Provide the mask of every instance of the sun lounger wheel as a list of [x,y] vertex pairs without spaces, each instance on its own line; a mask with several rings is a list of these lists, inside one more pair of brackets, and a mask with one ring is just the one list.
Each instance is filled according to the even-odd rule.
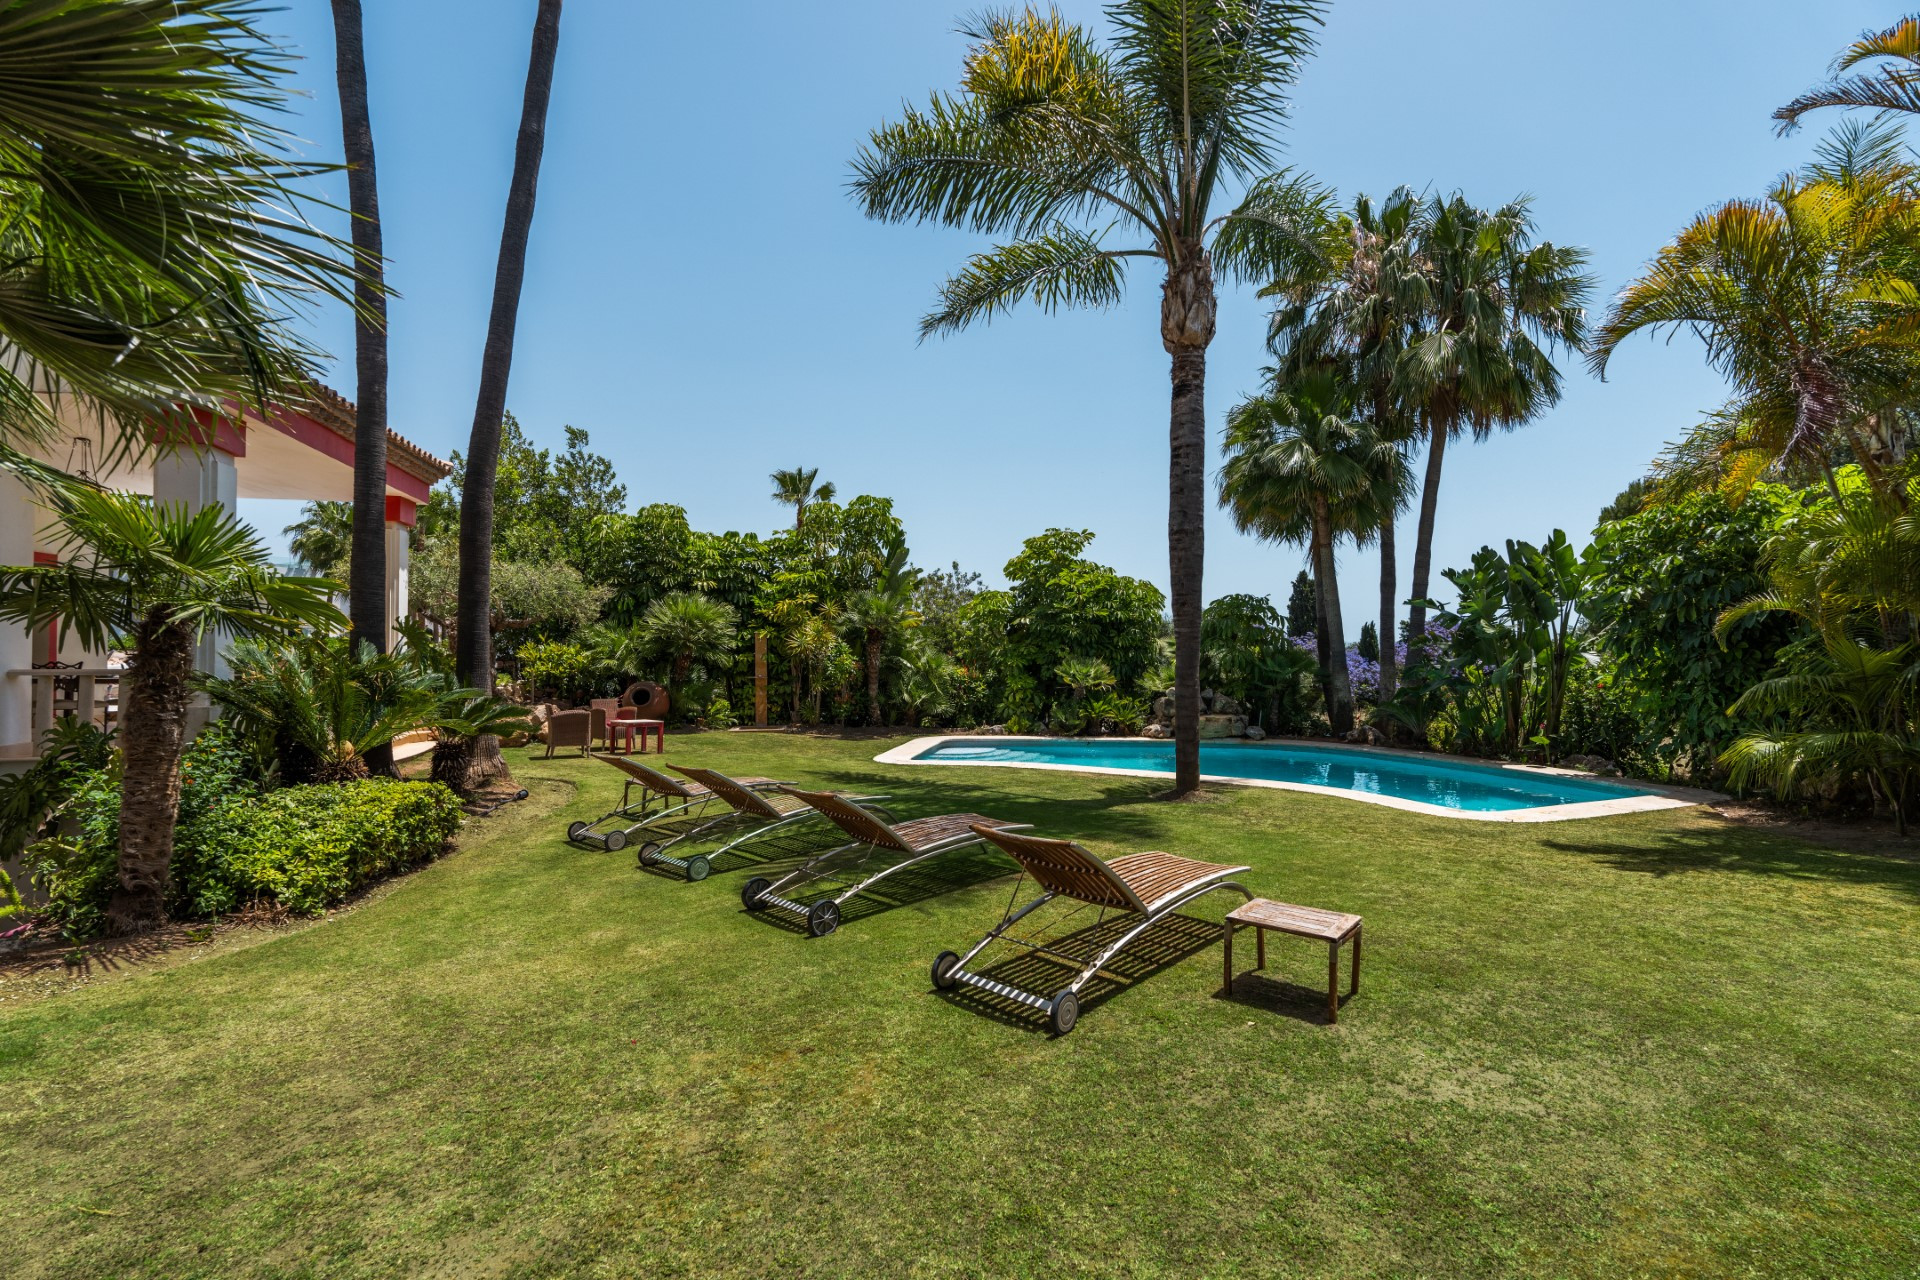
[[771,886],[771,881],[765,877],[757,876],[751,878],[742,886],[741,893],[742,905],[749,911],[758,910],[761,897]]
[[1052,999],[1048,1007],[1049,1024],[1056,1035],[1064,1036],[1071,1031],[1076,1024],[1079,1014],[1079,1003],[1077,994],[1070,989],[1062,989]]
[[588,825],[586,822],[577,820],[569,824],[567,831],[567,836],[570,841],[577,841]]
[[940,953],[933,962],[931,969],[931,979],[934,986],[941,990],[951,990],[959,984],[952,975],[960,960],[958,953],[948,950]]
[[618,829],[614,829],[607,832],[604,838],[604,848],[610,851],[619,851],[625,847],[627,840],[626,832]]
[[711,866],[709,859],[701,855],[695,855],[687,860],[684,870],[688,881],[693,882],[703,880],[710,874]]
[[822,899],[813,903],[808,909],[807,922],[810,935],[817,938],[827,936],[838,928],[841,918],[841,911],[838,903],[830,899]]

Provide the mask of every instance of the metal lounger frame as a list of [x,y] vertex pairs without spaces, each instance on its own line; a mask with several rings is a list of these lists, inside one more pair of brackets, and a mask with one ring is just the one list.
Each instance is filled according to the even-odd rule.
[[[986,843],[986,839],[969,827],[924,847],[912,848],[892,830],[890,823],[881,822],[873,835],[885,834],[891,845],[879,839],[859,838],[823,851],[751,896],[750,907],[780,909],[806,920],[817,937],[838,927],[840,907],[849,900],[870,891],[875,885],[899,872],[960,849]],[[841,892],[802,902],[790,896],[796,888],[824,882],[843,887]],[[859,873],[884,849],[891,853],[907,853],[907,857],[861,877]],[[847,862],[848,879],[836,876],[835,860],[857,851],[862,855]],[[1001,830],[1028,830],[1031,824],[1001,824]],[[829,811],[824,815],[847,830],[847,823]],[[823,914],[822,903],[832,904],[831,915]],[[786,788],[787,792],[809,799],[809,794]]]
[[[1039,872],[1009,844],[996,841],[1021,863],[1024,871],[1012,889],[1001,921],[961,956],[945,953],[934,962],[935,986],[967,985],[1046,1013],[1063,1035],[1078,1019],[1078,994],[1111,960],[1153,926],[1194,901],[1217,890],[1234,890],[1251,902],[1254,895],[1246,886],[1229,878],[1250,868],[1212,864],[1213,869],[1147,902],[1110,865],[1073,842],[1028,840],[1012,843],[1069,850],[1080,865],[1064,874],[1048,870],[1057,882],[1078,880],[1079,893],[1064,887],[1048,888]],[[1046,997],[970,970],[967,966],[997,940],[1048,957],[1074,971],[1072,980]],[[1059,950],[1059,925],[1090,908],[1099,911],[1093,928],[1104,924],[1108,911],[1140,918],[1090,957]],[[1006,936],[1013,926],[1042,907],[1061,897],[1082,904],[1057,923],[1048,940]],[[1031,875],[1044,892],[1017,908],[1021,887]],[[1081,894],[1100,892],[1106,900]],[[1070,1005],[1062,1021],[1062,1005]]]
[[[824,816],[818,809],[807,807],[775,819],[729,806],[727,811],[660,842],[649,841],[641,846],[637,856],[642,865],[668,865],[689,873],[689,880],[703,879],[713,860],[755,841],[770,837],[775,838],[775,853],[781,852],[779,843],[795,826]],[[709,835],[741,823],[759,823],[712,852],[683,858],[665,851],[687,840]],[[718,788],[707,780],[715,776],[708,770],[689,770],[669,765],[711,789],[708,799],[730,804],[721,788],[728,784],[745,786],[720,774]],[[862,808],[887,813],[880,805],[890,797],[881,795],[843,796],[846,801]],[[792,794],[792,784],[778,783],[778,788]]]
[[[592,821],[569,829],[568,838],[571,842],[602,848],[608,847],[608,833],[596,829],[615,820],[638,816],[638,821],[614,826],[621,834],[620,848],[633,842],[637,836],[656,833],[672,835],[669,844],[708,830],[723,818],[733,816],[732,812],[702,822],[700,814],[722,797],[710,790],[705,795],[681,796],[655,788],[645,779],[629,775],[624,781],[621,806]],[[631,800],[631,791],[637,785],[644,790],[637,811]],[[776,781],[754,783],[751,790],[787,785]],[[684,821],[692,825],[675,834],[669,829]],[[607,757],[593,757],[616,767],[621,767]],[[658,797],[660,808],[654,809],[654,797]]]

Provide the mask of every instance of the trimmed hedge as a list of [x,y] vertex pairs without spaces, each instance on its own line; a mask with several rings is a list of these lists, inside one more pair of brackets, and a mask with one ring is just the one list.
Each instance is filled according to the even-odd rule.
[[[244,779],[239,755],[222,735],[210,731],[190,751],[185,766],[169,908],[178,916],[208,918],[253,903],[276,903],[301,914],[320,911],[371,880],[420,864],[440,854],[460,827],[461,805],[454,793],[437,783],[368,779],[339,784],[304,785],[262,792]],[[102,770],[81,784],[66,812],[72,834],[31,847],[26,857],[35,880],[51,897],[44,910],[70,938],[85,938],[100,932],[106,903],[115,883],[120,797],[117,776]]]

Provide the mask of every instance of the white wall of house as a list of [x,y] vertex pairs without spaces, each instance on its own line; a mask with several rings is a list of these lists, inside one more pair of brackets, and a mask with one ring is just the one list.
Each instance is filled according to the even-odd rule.
[[[0,756],[31,751],[31,680],[25,676],[6,676],[6,672],[29,669],[33,661],[33,635],[23,625],[0,623]],[[42,514],[25,487],[10,475],[0,474],[0,564],[22,566],[34,563],[36,526]]]

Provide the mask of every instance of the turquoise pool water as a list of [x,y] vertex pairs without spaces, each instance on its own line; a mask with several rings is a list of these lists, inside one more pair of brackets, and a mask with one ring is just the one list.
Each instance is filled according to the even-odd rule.
[[[1201,772],[1208,775],[1314,785],[1396,798],[1460,811],[1495,812],[1619,799],[1653,794],[1630,786],[1352,748],[1318,747],[1307,745],[1210,742],[1201,745]],[[1170,741],[1076,739],[1004,740],[969,738],[940,741],[913,757],[923,763],[989,763],[1062,765],[1089,768],[1119,768],[1174,773],[1174,747]]]

